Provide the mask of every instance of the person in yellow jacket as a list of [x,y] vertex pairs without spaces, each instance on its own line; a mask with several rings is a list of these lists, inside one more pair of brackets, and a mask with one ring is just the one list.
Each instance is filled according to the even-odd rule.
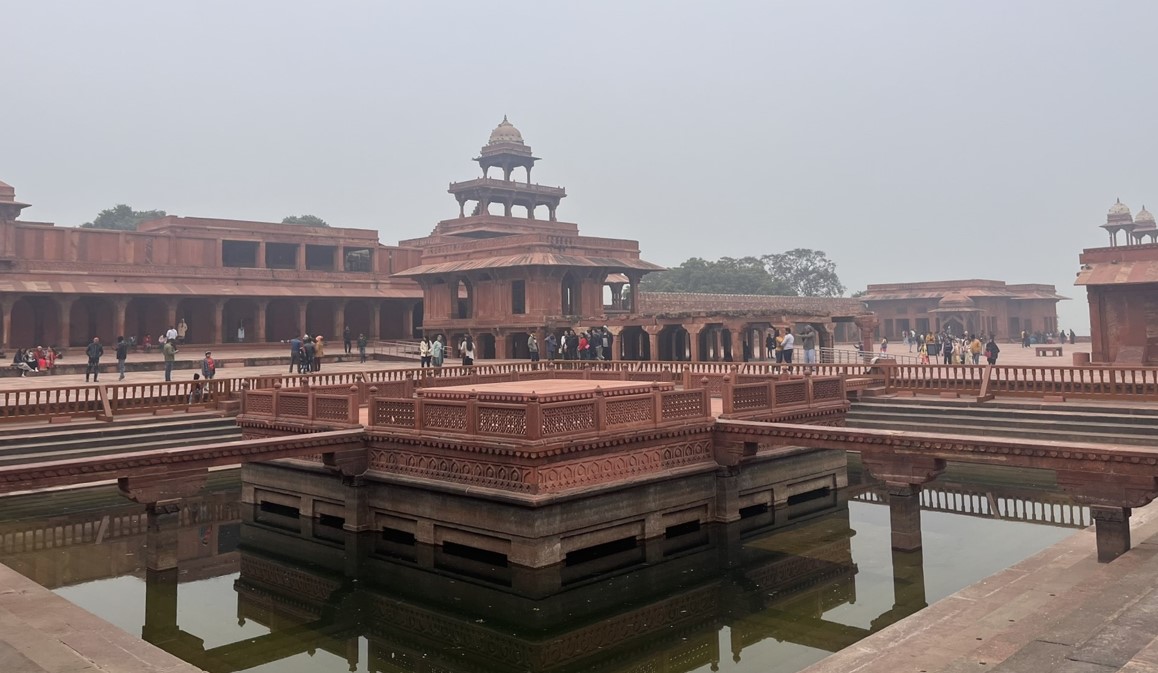
[[975,365],[979,364],[981,353],[983,349],[983,345],[978,336],[974,335],[969,347],[973,364]]

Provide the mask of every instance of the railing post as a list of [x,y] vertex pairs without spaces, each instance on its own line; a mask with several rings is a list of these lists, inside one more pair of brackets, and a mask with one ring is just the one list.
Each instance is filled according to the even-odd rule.
[[477,392],[472,389],[468,395],[466,412],[467,414],[467,426],[466,430],[469,435],[478,435],[478,405]]
[[658,382],[652,382],[651,391],[653,397],[654,411],[653,415],[657,426],[661,424],[663,419],[662,416],[663,407],[661,390]]
[[350,393],[347,397],[347,422],[351,424],[359,424],[360,420],[359,416],[361,392],[365,386],[353,385],[350,388]]
[[414,431],[421,431],[423,427],[424,406],[425,402],[422,391],[417,391],[414,403]]
[[731,374],[726,374],[723,379],[721,391],[722,397],[722,408],[723,414],[728,415],[734,413],[734,384]]
[[273,399],[272,404],[273,416],[278,419],[281,415],[280,408],[281,401],[280,398],[282,387],[282,385],[279,381],[273,384]]
[[767,389],[767,393],[768,407],[770,411],[776,409],[776,382],[772,380],[768,380],[763,383]]
[[541,405],[537,394],[532,391],[528,398],[526,409],[526,438],[533,441],[541,438],[542,434],[542,426]]
[[594,424],[597,431],[602,432],[606,430],[605,424],[606,414],[606,398],[601,387],[597,386],[594,391],[595,397],[595,413]]

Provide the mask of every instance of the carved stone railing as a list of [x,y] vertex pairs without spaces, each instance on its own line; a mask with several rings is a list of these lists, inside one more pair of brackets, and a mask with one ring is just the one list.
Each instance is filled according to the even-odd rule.
[[770,379],[752,383],[733,383],[730,376],[724,376],[721,387],[723,418],[762,418],[774,413],[818,409],[829,409],[843,411],[847,406],[844,379],[838,376],[814,376]]

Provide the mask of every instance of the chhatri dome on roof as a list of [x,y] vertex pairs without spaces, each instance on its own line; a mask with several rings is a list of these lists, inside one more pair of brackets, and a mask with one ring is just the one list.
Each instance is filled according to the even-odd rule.
[[1108,232],[1110,239],[1110,247],[1118,247],[1117,235],[1119,231],[1125,233],[1125,246],[1143,243],[1143,239],[1149,237],[1151,243],[1158,243],[1158,226],[1153,215],[1144,207],[1138,212],[1136,217],[1131,217],[1130,209],[1118,199],[1108,210],[1105,224],[1099,225]]
[[520,132],[510,123],[505,115],[502,122],[491,132],[488,145],[504,143],[524,144],[523,138]]

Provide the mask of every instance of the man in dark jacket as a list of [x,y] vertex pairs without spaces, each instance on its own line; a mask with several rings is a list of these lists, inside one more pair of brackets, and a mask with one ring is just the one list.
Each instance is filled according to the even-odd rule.
[[289,373],[294,373],[295,369],[300,369],[300,364],[302,353],[302,340],[296,336],[289,341],[290,347],[290,352],[291,360],[289,368]]
[[99,362],[100,358],[103,354],[103,346],[101,345],[99,337],[94,337],[92,341],[86,348],[86,354],[88,358],[88,363],[86,369],[86,381],[87,383],[91,374],[93,382],[97,382],[99,374]]
[[124,380],[125,376],[125,372],[126,362],[129,345],[125,340],[123,336],[118,336],[116,344],[116,356],[118,368],[119,378],[118,380]]

